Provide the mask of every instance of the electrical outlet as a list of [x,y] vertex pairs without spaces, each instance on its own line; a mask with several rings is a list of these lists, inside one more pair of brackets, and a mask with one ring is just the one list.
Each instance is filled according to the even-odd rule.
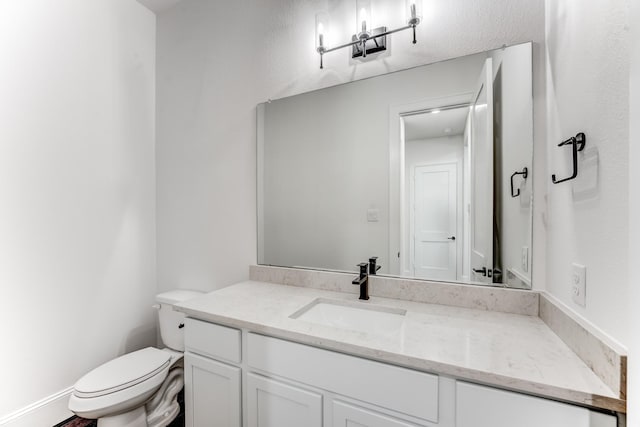
[[522,247],[521,258],[521,268],[524,273],[528,272],[529,268],[529,248],[525,246],[526,247]]
[[586,305],[586,266],[574,263],[572,266],[572,282],[571,286],[572,294],[572,298],[573,302],[583,307],[587,306]]
[[374,208],[372,208],[367,210],[367,221],[370,222],[378,222],[379,220],[379,210]]

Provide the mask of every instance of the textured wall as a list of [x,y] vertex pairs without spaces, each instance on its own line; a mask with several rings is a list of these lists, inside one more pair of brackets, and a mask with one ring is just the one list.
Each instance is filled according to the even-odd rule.
[[[154,84],[155,20],[153,14],[132,0],[61,1],[21,0],[0,0],[0,123],[0,334],[3,343],[0,358],[0,417],[73,385],[80,376],[115,356],[155,342],[154,310],[150,309],[155,292],[154,153]],[[28,425],[52,425],[71,415],[66,409],[66,399],[60,399],[47,420],[31,421]]]
[[630,199],[629,222],[630,227],[629,234],[630,240],[629,261],[629,294],[627,299],[629,316],[629,345],[628,380],[628,427],[640,427],[640,333],[640,311],[637,306],[640,299],[640,271],[634,261],[640,260],[640,224],[638,220],[640,216],[640,156],[640,94],[640,3],[635,1],[632,5],[632,11],[630,24],[631,32],[630,104],[630,117],[635,119],[630,120],[629,169],[629,190]]
[[[574,196],[571,190],[578,181],[553,185],[547,175],[547,290],[607,333],[625,344],[629,336],[627,309],[628,292],[628,221],[629,87],[629,48],[630,38],[628,24],[629,0],[597,1],[593,2],[548,0],[546,9],[547,71],[547,162],[550,173],[563,177],[570,173],[570,150],[557,148],[556,144],[582,130],[588,136],[587,148],[597,148],[599,152],[599,168],[596,188],[588,197]],[[579,307],[571,301],[572,262],[587,265],[586,308]],[[581,180],[594,172],[583,164]]]
[[[540,43],[544,37],[544,2],[539,0],[425,0],[425,23],[418,28],[418,44],[411,45],[409,32],[392,36],[390,54],[375,61],[350,63],[347,52],[341,51],[326,55],[325,70],[319,70],[319,58],[314,49],[315,13],[326,8],[331,12],[338,42],[351,34],[354,24],[354,3],[334,0],[281,0],[218,2],[199,0],[184,0],[171,9],[158,14],[157,204],[158,238],[158,277],[160,290],[177,286],[204,289],[214,289],[248,277],[247,265],[256,261],[255,106],[260,102],[387,72],[525,41],[539,42],[534,49],[536,73],[535,92],[544,93]],[[392,0],[374,1],[374,19],[391,27],[403,25],[403,3]],[[544,260],[542,256],[533,263],[541,287],[544,280]],[[544,239],[535,239],[534,244],[538,251],[544,251]],[[540,124],[544,119],[538,103],[535,108]],[[542,223],[538,213],[537,225]]]

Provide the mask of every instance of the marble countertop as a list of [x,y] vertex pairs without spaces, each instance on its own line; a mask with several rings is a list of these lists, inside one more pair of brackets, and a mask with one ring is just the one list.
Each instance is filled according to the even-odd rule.
[[[625,405],[563,341],[538,317],[375,297],[367,301],[360,301],[352,294],[252,281],[247,281],[221,289],[177,305],[176,309],[192,317],[328,349],[455,378],[598,408],[625,412]],[[379,331],[361,332],[304,321],[289,317],[318,298],[345,301],[354,304],[379,305],[407,310],[401,332],[387,335]]]

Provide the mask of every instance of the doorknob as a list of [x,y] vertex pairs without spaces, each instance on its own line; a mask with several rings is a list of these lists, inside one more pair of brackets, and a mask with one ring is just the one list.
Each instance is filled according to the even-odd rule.
[[456,239],[456,237],[455,236],[452,236],[447,238],[449,240],[455,241]]
[[481,269],[472,269],[474,273],[482,274],[482,276],[487,276],[487,271],[486,267],[482,267]]

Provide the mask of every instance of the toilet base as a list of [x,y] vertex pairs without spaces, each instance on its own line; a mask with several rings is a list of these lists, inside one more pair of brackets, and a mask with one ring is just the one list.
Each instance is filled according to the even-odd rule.
[[166,427],[177,417],[180,412],[180,406],[178,402],[178,393],[183,389],[184,383],[183,367],[179,366],[171,369],[166,379],[161,387],[150,401],[145,405],[146,411],[146,419],[148,427]]
[[178,393],[182,390],[184,385],[183,374],[183,368],[179,360],[169,372],[161,386],[146,403],[131,410],[117,415],[101,417],[97,419],[97,427],[166,427],[177,417],[180,412],[180,406],[178,402]]
[[[117,405],[102,409],[98,408],[93,411],[81,412],[77,410],[78,406],[82,406],[82,399],[71,396],[74,405],[69,404],[76,409],[75,413],[83,418],[98,419],[98,427],[166,427],[180,414],[180,405],[178,401],[178,393],[184,388],[184,370],[181,358],[174,361],[173,365],[158,388],[131,400],[124,400]],[[115,413],[118,415],[108,415]]]
[[147,427],[147,415],[144,405],[131,411],[117,415],[98,418],[97,427]]

